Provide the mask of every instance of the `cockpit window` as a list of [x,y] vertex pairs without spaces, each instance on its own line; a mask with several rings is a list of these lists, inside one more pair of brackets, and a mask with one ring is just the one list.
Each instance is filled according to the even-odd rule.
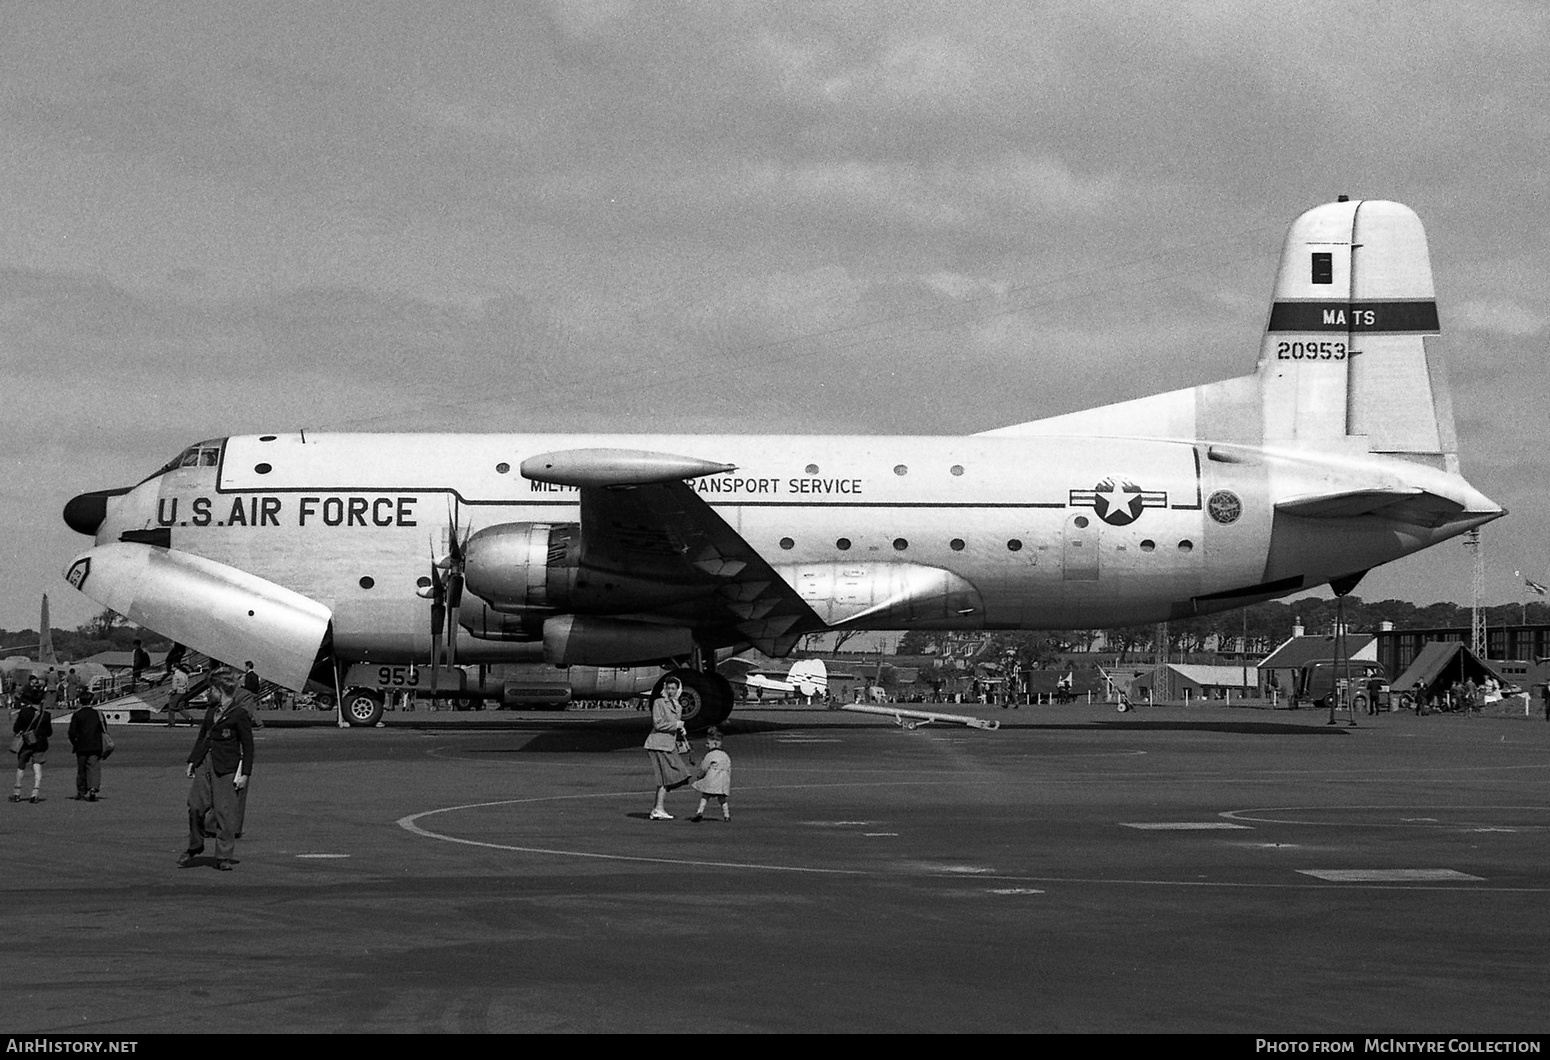
[[225,439],[217,439],[198,443],[187,448],[143,481],[157,477],[175,469],[201,467],[218,467]]

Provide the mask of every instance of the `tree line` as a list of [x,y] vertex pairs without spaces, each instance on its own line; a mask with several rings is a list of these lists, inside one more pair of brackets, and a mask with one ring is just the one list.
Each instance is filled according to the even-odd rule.
[[[1166,623],[1166,653],[1175,662],[1205,652],[1208,644],[1216,643],[1218,653],[1236,653],[1245,637],[1249,655],[1264,655],[1291,637],[1294,626],[1300,625],[1308,635],[1332,633],[1337,619],[1337,601],[1310,596],[1294,601],[1268,601],[1229,611]],[[1057,664],[1070,653],[1091,652],[1099,645],[1120,664],[1149,660],[1157,655],[1158,626],[1151,624],[1103,629],[997,632],[988,635],[989,643],[980,658],[1015,656],[1023,667],[1045,668]],[[1469,628],[1473,616],[1469,607],[1450,603],[1415,604],[1393,599],[1371,602],[1349,595],[1343,605],[1345,624],[1349,632],[1376,632],[1386,620],[1396,629]],[[1483,609],[1488,627],[1550,622],[1550,602],[1494,605]],[[897,652],[902,655],[918,655],[943,639],[944,633],[911,630],[900,639]]]

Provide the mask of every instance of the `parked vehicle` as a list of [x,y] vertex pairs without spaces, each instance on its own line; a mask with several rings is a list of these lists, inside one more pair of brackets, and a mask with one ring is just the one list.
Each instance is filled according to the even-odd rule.
[[1346,697],[1354,710],[1365,710],[1372,694],[1370,685],[1374,680],[1381,682],[1380,706],[1387,707],[1389,694],[1387,676],[1383,666],[1375,661],[1353,660],[1336,663],[1333,659],[1307,664],[1298,671],[1292,704],[1294,708],[1304,705],[1329,706],[1337,688],[1337,681],[1346,680]]

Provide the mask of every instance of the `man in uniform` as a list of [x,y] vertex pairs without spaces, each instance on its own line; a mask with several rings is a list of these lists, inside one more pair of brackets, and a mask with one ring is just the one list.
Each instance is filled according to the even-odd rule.
[[188,797],[189,838],[186,850],[177,859],[178,866],[186,866],[203,851],[208,833],[205,824],[206,812],[214,810],[217,869],[229,872],[233,867],[239,795],[253,769],[254,753],[251,711],[257,707],[250,693],[239,687],[236,675],[226,669],[211,675],[210,688],[216,699],[207,711],[187,761],[187,775],[192,781]]

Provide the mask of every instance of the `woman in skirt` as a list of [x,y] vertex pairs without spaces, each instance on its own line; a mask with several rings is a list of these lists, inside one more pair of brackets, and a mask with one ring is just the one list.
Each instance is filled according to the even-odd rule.
[[681,682],[676,677],[668,677],[663,682],[661,693],[652,703],[652,731],[644,745],[652,764],[657,782],[655,805],[650,814],[650,820],[673,820],[672,816],[665,811],[666,793],[687,783],[695,776],[684,763],[678,749],[681,739],[686,744],[687,734],[683,724],[680,697],[682,689]]

